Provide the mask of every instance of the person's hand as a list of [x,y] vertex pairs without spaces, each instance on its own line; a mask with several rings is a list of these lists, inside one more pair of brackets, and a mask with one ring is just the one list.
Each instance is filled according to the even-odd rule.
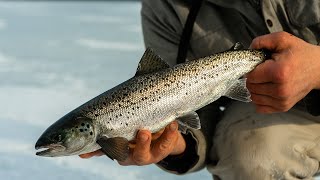
[[320,89],[320,47],[315,45],[310,44],[292,35],[285,32],[279,32],[257,37],[252,41],[251,48],[256,49],[267,49],[272,52],[272,56],[270,60],[267,60],[263,63],[259,65],[251,72],[247,76],[247,86],[251,94],[252,101],[256,106],[256,111],[262,113],[286,112],[313,89]]
[[[156,163],[160,161],[169,155],[178,155],[184,152],[186,146],[185,141],[181,134],[178,130],[178,122],[171,122],[166,128],[155,134],[151,134],[149,130],[140,130],[137,135],[137,138],[133,141],[135,142],[130,144],[130,154],[128,159],[122,162],[117,162],[121,165],[137,165],[141,166],[142,165],[146,165]],[[97,151],[80,155],[81,158],[89,158],[93,156],[100,156],[105,154],[99,150]]]

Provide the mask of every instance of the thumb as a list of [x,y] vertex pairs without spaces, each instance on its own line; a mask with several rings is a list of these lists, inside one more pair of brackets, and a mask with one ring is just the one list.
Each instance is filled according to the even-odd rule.
[[274,51],[279,51],[283,49],[287,46],[288,38],[289,40],[292,35],[288,34],[290,33],[282,32],[276,32],[278,33],[273,33],[264,35],[254,38],[250,46],[251,49],[266,49]]

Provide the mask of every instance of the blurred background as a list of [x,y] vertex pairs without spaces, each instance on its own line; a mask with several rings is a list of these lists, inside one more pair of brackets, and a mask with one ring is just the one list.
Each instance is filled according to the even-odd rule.
[[53,180],[65,180],[70,179],[89,180],[120,180],[125,179],[136,180],[140,179],[157,180],[163,179],[176,180],[211,179],[210,175],[204,170],[187,176],[176,176],[162,171],[153,165],[142,167],[123,167],[105,157],[97,157],[84,160],[76,156],[71,157],[51,158],[39,157],[35,155],[34,145],[37,139],[46,128],[62,116],[81,104],[114,86],[133,76],[138,63],[144,51],[141,29],[140,16],[140,10],[141,6],[139,1],[4,1],[0,1],[0,139],[0,180],[36,180],[40,179]]

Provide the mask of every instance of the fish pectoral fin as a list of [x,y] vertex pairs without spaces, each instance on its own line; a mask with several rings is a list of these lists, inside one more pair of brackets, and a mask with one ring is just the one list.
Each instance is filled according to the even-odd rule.
[[201,126],[200,119],[197,113],[195,112],[188,112],[190,113],[178,117],[177,120],[179,124],[179,130],[184,133],[186,133],[187,128],[200,129],[201,129]]
[[151,48],[147,48],[140,61],[138,65],[138,67],[135,76],[137,76],[154,72],[158,71],[162,69],[166,69],[170,67],[162,58],[155,54],[153,50]]
[[246,86],[246,78],[242,78],[237,80],[230,86],[230,87],[227,91],[225,95],[226,96],[232,99],[244,102],[251,102],[251,98],[250,100],[251,95],[249,91]]
[[243,50],[244,48],[243,44],[239,42],[237,42],[228,50],[230,51],[234,51]]
[[119,161],[123,161],[127,159],[129,155],[129,143],[127,139],[122,137],[106,138],[108,137],[102,137],[98,139],[97,142],[101,147],[101,151],[106,154],[109,158],[113,160],[115,159]]
[[179,124],[178,129],[179,131],[184,134],[187,134],[187,131],[188,127],[187,127],[183,124],[180,123],[180,121],[178,121],[178,126]]

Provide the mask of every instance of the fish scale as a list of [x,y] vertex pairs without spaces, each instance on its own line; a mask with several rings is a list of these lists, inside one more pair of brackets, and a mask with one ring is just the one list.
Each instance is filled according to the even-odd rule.
[[[195,111],[216,100],[223,95],[238,100],[250,102],[250,95],[245,86],[245,79],[239,79],[245,74],[251,71],[266,59],[266,52],[259,50],[243,50],[227,51],[177,65],[173,67],[169,67],[166,63],[151,50],[147,49],[140,62],[135,76],[128,80],[94,98],[63,117],[47,129],[37,142],[38,146],[41,147],[38,142],[48,142],[52,132],[64,134],[69,138],[67,144],[65,139],[61,144],[73,151],[72,153],[62,152],[56,152],[53,148],[43,152],[39,152],[38,155],[55,156],[78,154],[90,152],[101,148],[111,159],[124,160],[128,155],[128,141],[133,140],[136,134],[139,129],[147,129],[152,132],[156,132],[163,128],[172,121],[178,120],[182,133],[188,128],[200,129],[201,128],[199,118]],[[78,136],[85,136],[84,134],[74,135],[74,139],[68,137],[73,133],[68,130],[67,126],[63,126],[64,123],[72,124],[77,117],[81,117],[79,121],[83,120],[90,123],[94,129],[94,133],[82,142],[82,149],[72,150],[72,141]],[[58,127],[63,130],[58,130]]]

